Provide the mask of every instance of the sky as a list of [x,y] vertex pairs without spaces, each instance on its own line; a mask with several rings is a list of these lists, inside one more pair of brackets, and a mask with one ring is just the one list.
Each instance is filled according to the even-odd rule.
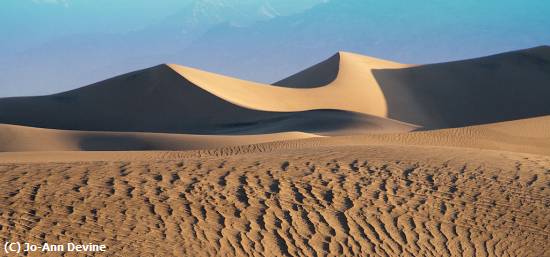
[[451,61],[550,44],[550,0],[465,0],[459,1],[439,0],[236,0],[4,0],[0,2],[0,97],[50,94],[80,87],[124,73],[165,63],[175,63],[250,80],[271,83],[279,80],[324,59],[341,50],[407,63],[421,64]]

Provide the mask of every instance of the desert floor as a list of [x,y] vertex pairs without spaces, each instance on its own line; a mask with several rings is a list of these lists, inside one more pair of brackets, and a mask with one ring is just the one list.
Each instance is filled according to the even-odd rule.
[[121,152],[115,161],[77,161],[65,162],[1,163],[0,168],[1,199],[0,236],[5,239],[35,242],[89,242],[107,244],[109,256],[213,256],[218,255],[241,256],[338,256],[342,255],[403,256],[545,256],[549,254],[550,157],[546,156],[487,150],[416,146],[333,146],[218,156],[203,153],[200,158],[176,152],[144,152],[126,156]]

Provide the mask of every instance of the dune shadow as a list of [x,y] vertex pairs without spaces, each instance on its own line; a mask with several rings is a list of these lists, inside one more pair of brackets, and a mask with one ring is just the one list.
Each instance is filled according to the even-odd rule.
[[459,127],[519,119],[541,116],[550,114],[550,71],[550,48],[534,48],[525,50],[468,60],[418,66],[400,69],[381,69],[372,71],[387,100],[389,118],[420,125],[427,128]]
[[293,88],[312,88],[324,86],[334,81],[337,77],[339,72],[340,64],[340,54],[335,54],[326,60],[308,68],[280,81],[273,83],[273,85],[284,87]]
[[219,124],[211,128],[210,132],[215,134],[244,135],[272,133],[295,131],[328,135],[342,131],[353,131],[356,133],[370,133],[387,129],[406,130],[413,130],[409,126],[398,122],[364,114],[338,110],[332,110],[315,110],[299,112],[285,113],[273,113],[267,112],[263,114],[268,118],[240,122]]
[[119,151],[142,150],[155,150],[154,144],[148,141],[135,136],[129,135],[112,135],[104,134],[102,135],[86,135],[79,138],[78,144],[81,149],[85,151]]

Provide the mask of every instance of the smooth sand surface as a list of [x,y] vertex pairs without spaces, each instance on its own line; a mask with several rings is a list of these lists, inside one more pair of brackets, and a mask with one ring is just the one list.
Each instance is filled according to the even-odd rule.
[[384,145],[414,145],[435,146],[458,147],[498,150],[537,154],[550,156],[550,115],[541,117],[489,124],[447,129],[393,134],[387,134],[333,137],[325,139],[321,139],[301,140],[303,147],[314,145],[371,145],[375,144]]
[[[0,162],[12,159],[26,159],[12,152],[53,151],[99,151],[180,150],[193,150],[202,149],[206,151],[217,151],[221,154],[255,151],[260,148],[264,151],[298,148],[313,148],[321,146],[364,145],[421,145],[486,149],[550,155],[550,116],[544,116],[535,118],[458,128],[402,133],[374,133],[362,135],[322,137],[315,134],[292,132],[269,134],[233,136],[168,134],[158,133],[106,132],[72,131],[44,129],[0,124],[0,153]],[[50,159],[51,155],[44,155],[43,161]],[[39,153],[34,158],[41,158]],[[66,157],[61,155],[58,160]]]
[[[291,112],[318,109],[328,109],[343,110],[383,117],[387,116],[386,100],[371,71],[373,69],[400,68],[409,66],[346,52],[339,52],[335,57],[331,57],[319,66],[327,65],[332,68],[335,64],[329,64],[337,59],[339,63],[336,78],[328,84],[311,88],[292,88],[300,82],[309,85],[309,79],[294,77],[279,82],[280,86],[260,84],[211,73],[187,67],[176,65],[168,65],[173,69],[190,81],[213,94],[237,105],[252,109],[267,111],[280,111]],[[317,70],[308,77],[317,80],[319,76],[325,76],[322,70]],[[286,83],[290,87],[284,87]]]
[[418,66],[399,69],[381,69],[372,71],[387,100],[388,110],[388,117],[402,121],[413,123],[430,129],[441,128],[458,127],[541,116],[550,114],[550,103],[548,99],[550,95],[550,46],[544,46],[535,48],[511,52],[475,59],[445,63]]
[[232,136],[210,135],[196,135],[153,133],[123,132],[101,132],[58,130],[37,128],[0,124],[0,152],[43,151],[111,151],[132,150],[136,151],[143,150],[185,150],[206,149],[251,144],[279,141],[304,138],[317,137],[318,135],[299,132],[289,132],[270,134]]
[[342,53],[274,84],[299,88],[314,87],[318,90],[335,87],[341,83],[355,88],[370,89],[368,99],[364,98],[364,104],[370,105],[356,111],[394,119],[418,125],[428,129],[459,127],[548,115],[550,111],[550,103],[547,99],[550,94],[550,46],[543,46],[534,48],[510,52],[468,60],[424,65],[406,65],[348,53]]

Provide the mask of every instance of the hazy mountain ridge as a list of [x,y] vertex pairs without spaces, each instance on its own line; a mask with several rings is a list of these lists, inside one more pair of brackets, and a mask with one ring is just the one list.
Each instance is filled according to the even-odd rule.
[[[148,19],[148,23],[138,22],[129,19],[123,23],[132,24],[122,29],[118,26],[111,27],[106,24],[98,29],[77,30],[78,26],[92,27],[94,23],[90,21],[102,15],[95,15],[77,22],[73,25],[65,20],[87,10],[88,3],[75,2],[66,7],[56,5],[8,2],[5,11],[12,9],[29,17],[39,17],[49,12],[55,15],[51,18],[44,17],[48,22],[34,26],[23,26],[19,18],[11,20],[9,11],[0,20],[9,27],[7,37],[0,41],[0,52],[4,57],[0,62],[2,74],[0,78],[1,96],[46,94],[75,88],[79,85],[92,83],[101,79],[127,71],[148,67],[155,64],[169,62],[192,63],[201,61],[186,58],[178,53],[210,29],[221,24],[232,26],[248,26],[258,21],[271,19],[280,15],[288,15],[298,13],[324,0],[292,1],[275,1],[195,0],[184,2],[165,4],[169,6],[180,6],[161,19]],[[30,36],[29,44],[15,44],[12,39],[21,37],[16,27],[28,32],[24,37]],[[122,2],[113,6],[114,10],[126,4],[133,10],[136,4]],[[110,20],[106,18],[97,24],[102,24]],[[35,76],[25,76],[32,71]],[[67,66],[74,67],[70,70],[64,69]],[[88,60],[87,64],[83,65],[82,60]],[[96,13],[96,9],[91,9],[90,13]],[[42,35],[39,40],[33,38]],[[49,31],[56,31],[48,36]],[[158,10],[152,13],[162,13]]]

